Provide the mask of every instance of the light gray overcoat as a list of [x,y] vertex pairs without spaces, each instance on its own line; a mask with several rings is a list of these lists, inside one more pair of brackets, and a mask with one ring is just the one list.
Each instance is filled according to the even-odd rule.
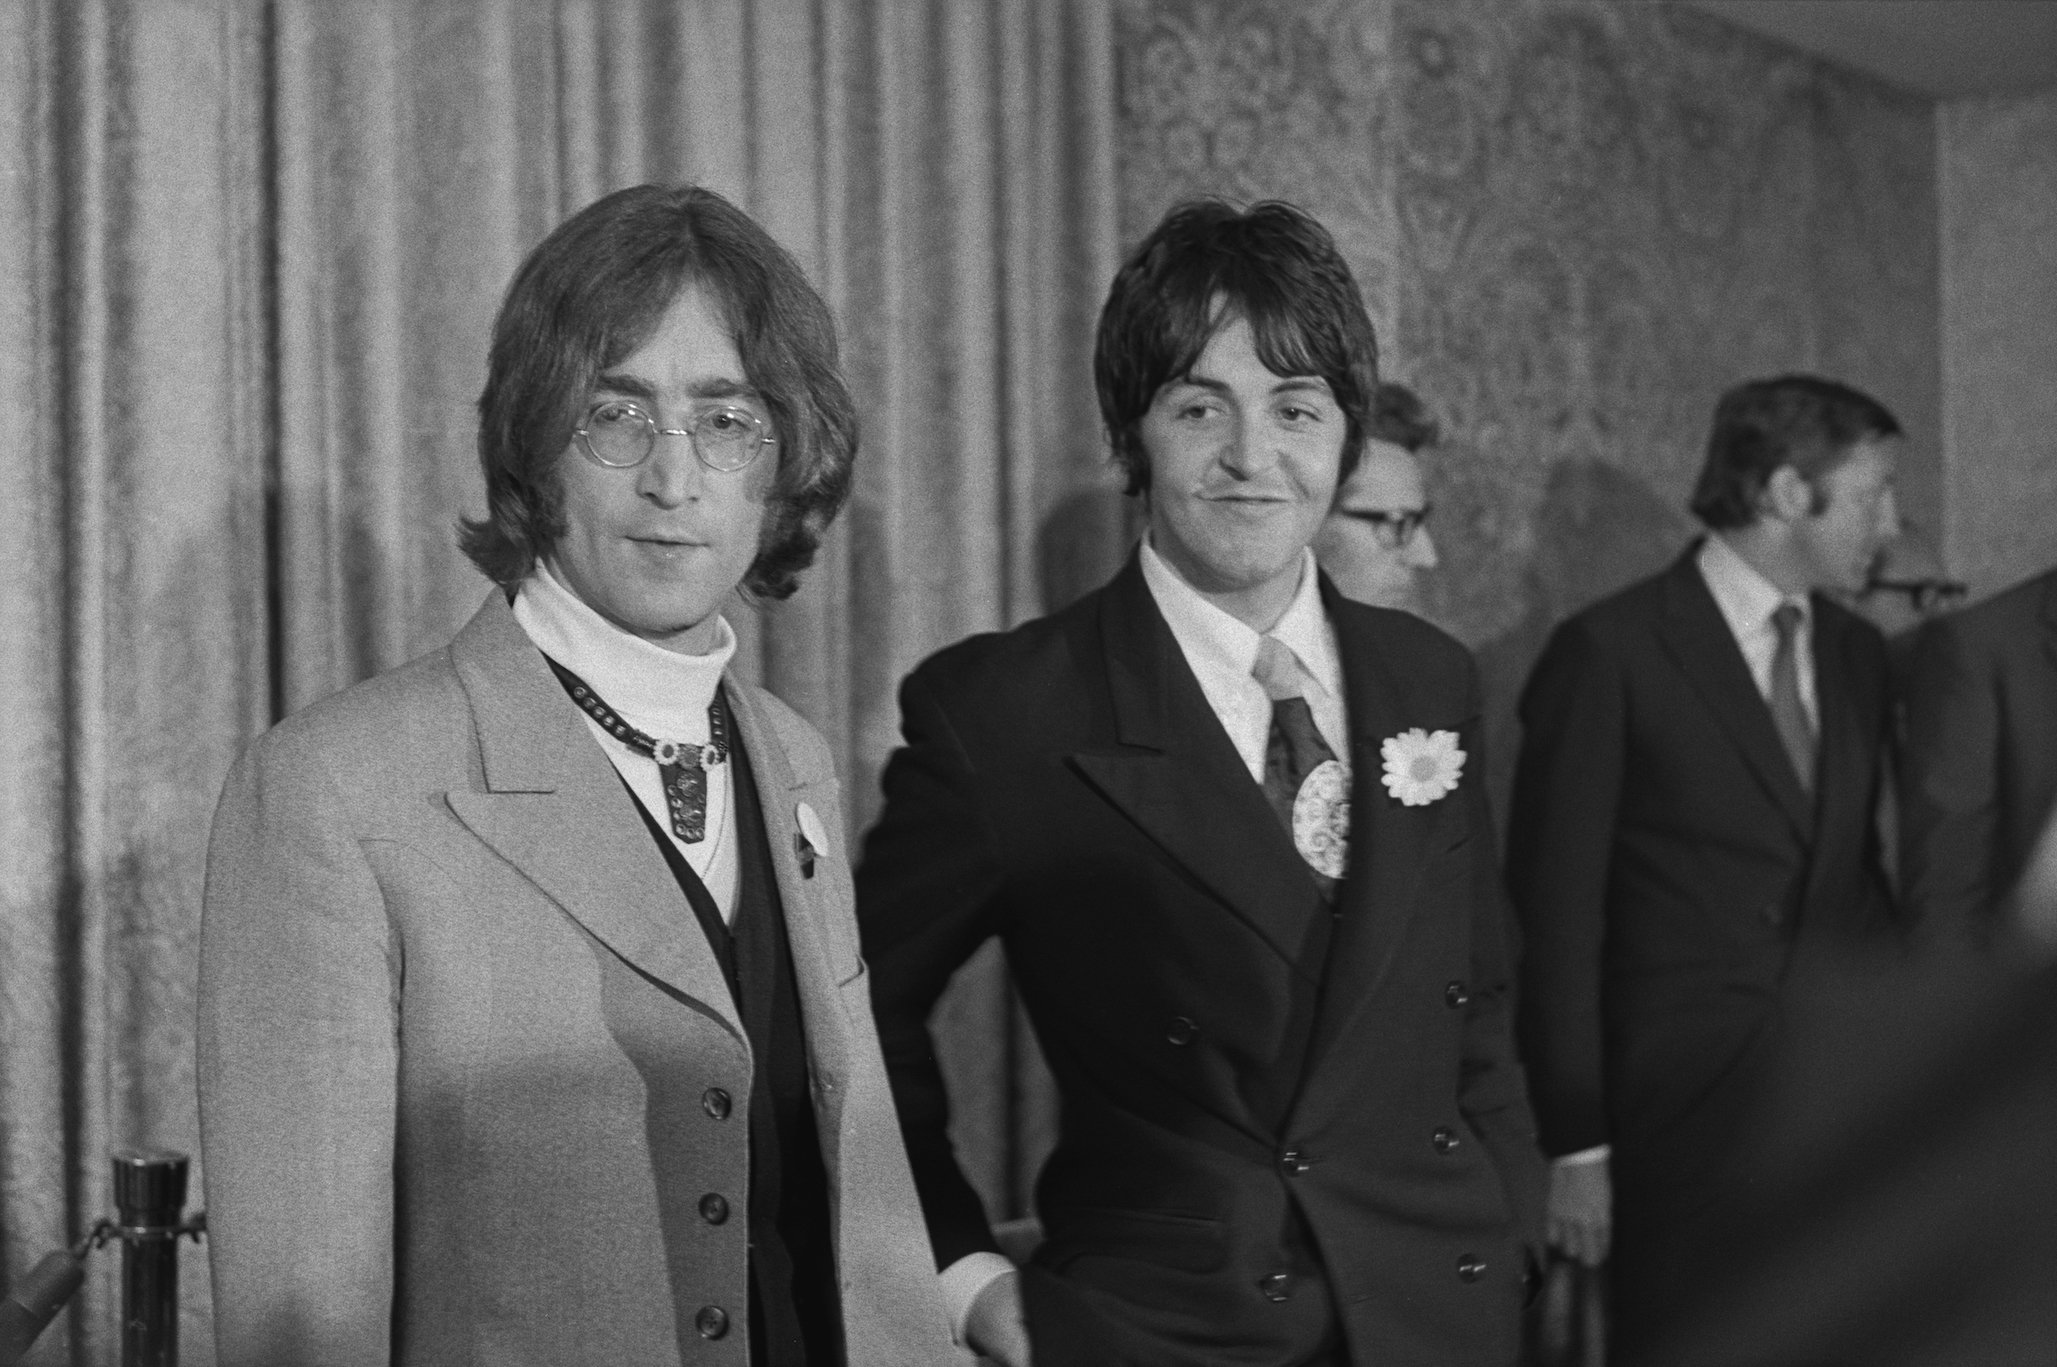
[[[306,709],[255,742],[228,778],[210,845],[201,952],[198,1084],[218,1342],[223,1367],[293,1364],[624,1365],[748,1362],[747,1191],[751,1051],[715,956],[622,783],[497,591],[448,647]],[[956,1362],[872,1024],[830,752],[814,729],[767,692],[730,682],[734,718],[754,767],[793,954],[834,1215],[849,1361],[856,1367]],[[808,832],[838,846],[801,857],[801,808],[813,809]],[[699,1214],[704,1194],[723,1194],[734,1214],[715,1225]]]

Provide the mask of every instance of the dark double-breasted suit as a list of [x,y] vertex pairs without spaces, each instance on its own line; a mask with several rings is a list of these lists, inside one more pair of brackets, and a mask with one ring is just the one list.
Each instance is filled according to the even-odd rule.
[[[1284,1363],[1342,1349],[1352,1362],[1487,1363],[1514,1359],[1527,1251],[1539,1226],[1541,1171],[1510,1028],[1504,912],[1481,781],[1478,690],[1468,654],[1415,618],[1352,603],[1322,585],[1344,668],[1354,779],[1351,859],[1334,914],[1214,713],[1133,560],[1111,584],[1057,615],[945,650],[914,671],[901,690],[906,743],[885,771],[886,804],[857,874],[860,916],[883,1044],[939,1268],[996,1243],[945,1136],[947,1104],[924,1022],[954,969],[996,934],[1062,1095],[1059,1142],[1036,1187],[1047,1236],[1026,1273],[1024,1295],[1039,1362]],[[1413,727],[1454,731],[1470,756],[1460,787],[1439,801],[1404,807],[1381,785],[1381,740]]]
[[2012,587],[1984,603],[1929,623],[1918,638],[1907,686],[1905,747],[1900,768],[1901,872],[1910,916],[1924,929],[1983,940],[1991,934],[1994,916],[2025,868],[2057,799],[2057,570]]
[[1727,1170],[1796,956],[1809,944],[1869,935],[1888,915],[1872,816],[1888,714],[1884,642],[1872,626],[1816,594],[1811,607],[1820,740],[1812,793],[1803,787],[1740,649],[1690,551],[1669,569],[1577,614],[1556,630],[1521,699],[1523,732],[1509,832],[1508,876],[1522,931],[1521,1036],[1545,1151],[1558,1156],[1609,1144],[1615,1196],[1614,1309],[1627,1347],[1674,1297],[1678,1253],[1733,1173]]

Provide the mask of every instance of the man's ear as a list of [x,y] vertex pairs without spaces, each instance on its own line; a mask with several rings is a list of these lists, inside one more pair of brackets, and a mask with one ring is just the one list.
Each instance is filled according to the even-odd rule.
[[1767,480],[1759,495],[1758,506],[1760,514],[1790,524],[1805,520],[1814,513],[1814,495],[1812,486],[1792,465],[1785,464],[1778,467]]

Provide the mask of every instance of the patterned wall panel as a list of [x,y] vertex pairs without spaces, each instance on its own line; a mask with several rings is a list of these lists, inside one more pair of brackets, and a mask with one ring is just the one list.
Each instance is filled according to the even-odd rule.
[[1953,569],[1982,597],[2057,563],[2057,380],[2057,88],[2038,95],[1963,100],[1946,106],[1942,117],[1944,224],[1944,341],[1947,382],[1948,523],[1945,552]]
[[[1738,379],[1792,369],[1825,369],[1873,389],[1911,428],[1907,502],[1932,513],[1937,487],[1936,180],[1931,106],[1686,9],[1600,0],[1408,0],[1304,6],[1277,0],[1130,0],[1121,17],[1123,232],[1130,241],[1179,193],[1279,193],[1306,203],[1362,259],[1390,375],[1411,382],[1443,417],[1447,434],[1431,473],[1443,567],[1432,577],[1429,615],[1478,650],[1488,686],[1494,791],[1503,793],[1515,748],[1514,697],[1549,629],[1567,613],[1668,561],[1692,534],[1685,508],[1715,397]],[[1352,83],[1338,73],[1346,50],[1362,74]]]
[[1391,210],[1391,170],[1382,150],[1387,142],[1389,0],[1122,0],[1117,13],[1122,238],[1132,246],[1175,202],[1197,195],[1221,195],[1241,202],[1280,197],[1304,206],[1332,230],[1363,289],[1382,343],[1390,336],[1397,233]]

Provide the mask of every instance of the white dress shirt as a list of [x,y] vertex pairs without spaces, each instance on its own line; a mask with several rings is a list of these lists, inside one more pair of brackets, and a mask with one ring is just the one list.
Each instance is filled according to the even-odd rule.
[[[1144,539],[1138,551],[1145,583],[1210,706],[1258,785],[1263,783],[1273,704],[1253,672],[1263,636],[1194,590]],[[1335,755],[1347,764],[1350,754],[1342,671],[1334,630],[1321,603],[1315,557],[1305,551],[1296,595],[1270,633],[1291,650],[1313,685],[1305,696],[1316,727]],[[942,1291],[957,1342],[963,1345],[966,1323],[975,1298],[992,1280],[1013,1270],[1013,1264],[1000,1253],[982,1251],[959,1258],[941,1273]]]
[[[1262,785],[1273,705],[1253,672],[1263,636],[1189,586],[1145,539],[1140,548],[1141,570],[1150,592],[1210,706],[1258,784]],[[1305,697],[1316,726],[1337,757],[1349,762],[1348,732],[1340,657],[1332,627],[1321,604],[1314,554],[1306,551],[1296,595],[1270,633],[1290,649],[1315,686]]]
[[[1778,635],[1772,614],[1789,601],[1801,610],[1800,626],[1794,636],[1800,701],[1811,725],[1819,732],[1819,716],[1812,644],[1813,616],[1808,596],[1788,597],[1745,560],[1718,532],[1704,538],[1695,563],[1743,656],[1759,694],[1769,702]],[[1611,1146],[1602,1145],[1559,1157],[1557,1163],[1585,1163],[1609,1157]]]
[[1769,701],[1778,634],[1772,616],[1780,606],[1790,602],[1802,612],[1795,643],[1800,701],[1811,725],[1819,733],[1819,716],[1812,644],[1813,620],[1810,598],[1805,594],[1790,596],[1783,593],[1736,552],[1717,532],[1706,537],[1696,558],[1698,568],[1741,651],[1760,695]]
[[[521,584],[512,609],[516,619],[537,648],[588,683],[608,707],[635,728],[655,738],[704,745],[710,738],[709,709],[737,640],[725,618],[719,619],[717,645],[703,656],[673,652],[621,630],[572,593],[543,565]],[[738,859],[730,816],[733,799],[732,765],[727,762],[708,766],[705,839],[687,843],[671,830],[658,763],[621,742],[588,715],[587,728],[633,792],[707,888],[725,920],[733,918],[738,884]]]

